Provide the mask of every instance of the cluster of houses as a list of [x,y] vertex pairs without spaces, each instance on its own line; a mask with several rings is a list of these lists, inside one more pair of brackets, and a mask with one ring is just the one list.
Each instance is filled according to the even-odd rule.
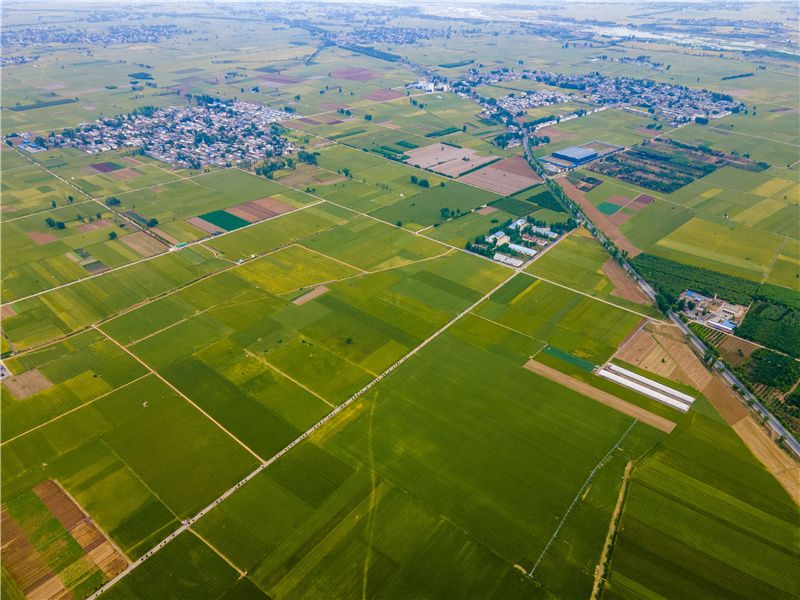
[[569,102],[571,99],[565,94],[549,91],[537,90],[510,94],[506,96],[496,99],[496,105],[515,115],[529,109]]
[[[528,69],[517,70],[506,68],[483,71],[473,67],[457,81],[448,82],[452,91],[462,97],[479,101],[487,109],[513,115],[532,107],[561,103],[576,99],[595,103],[604,106],[638,106],[657,111],[675,125],[689,122],[697,118],[719,118],[744,109],[744,105],[729,95],[651,80],[626,77],[609,77],[596,72],[573,74],[540,71]],[[496,100],[481,98],[473,88],[522,79],[536,80],[548,86],[571,90],[574,97],[551,91],[540,91],[516,94]],[[634,61],[648,57],[637,57]]]
[[698,117],[717,118],[742,110],[744,105],[730,96],[701,89],[650,80],[625,77],[609,77],[596,72],[581,74],[567,74],[551,72],[539,72],[534,75],[536,80],[551,86],[582,91],[591,101],[605,105],[631,105],[656,110],[676,124],[688,122]]
[[490,257],[495,261],[515,267],[519,267],[538,254],[540,250],[559,238],[559,233],[552,231],[550,227],[533,223],[523,218],[515,220],[483,237],[476,238],[475,243],[467,243],[467,249],[473,252]]
[[137,24],[129,25],[111,26],[104,30],[88,30],[77,28],[69,28],[52,25],[48,26],[26,27],[2,30],[1,39],[3,48],[18,47],[27,48],[33,46],[52,44],[76,44],[105,46],[119,44],[129,44],[156,43],[180,35],[192,33],[187,29],[170,24],[162,25],[153,25]]
[[261,105],[239,101],[210,101],[195,106],[160,109],[151,108],[111,119],[105,119],[50,135],[46,140],[48,146],[70,145],[90,153],[97,153],[125,147],[138,147],[146,155],[181,167],[196,168],[206,165],[252,164],[268,157],[282,156],[293,151],[293,147],[274,125],[295,115]]
[[24,64],[38,60],[38,56],[12,55],[2,55],[0,58],[0,67],[11,65],[15,65]]

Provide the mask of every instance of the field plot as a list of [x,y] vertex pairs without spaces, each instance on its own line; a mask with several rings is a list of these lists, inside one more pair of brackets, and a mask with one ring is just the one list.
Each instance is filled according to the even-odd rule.
[[454,215],[457,211],[466,212],[492,201],[496,197],[489,192],[454,181],[448,183],[443,187],[435,187],[410,198],[402,200],[372,213],[376,217],[390,223],[399,223],[410,230],[418,230],[442,221],[442,209],[446,208]]
[[494,156],[481,156],[474,150],[441,143],[436,143],[405,152],[410,157],[405,161],[410,165],[429,170],[451,177],[457,177],[468,171],[474,170],[482,165],[495,161],[498,157]]
[[[754,159],[785,168],[796,164],[800,150],[796,139],[787,134],[798,127],[798,110],[796,100],[775,105],[771,103],[758,112],[757,116],[732,115],[715,121],[707,126],[691,125],[670,132],[666,137],[685,143],[710,147],[723,152],[730,153],[748,154]],[[792,103],[796,106],[785,106]]]
[[364,217],[357,217],[346,224],[331,230],[316,235],[302,242],[303,245],[361,269],[374,270],[398,266],[439,255],[444,251],[440,245],[410,234],[395,227]]
[[610,357],[618,345],[640,320],[641,316],[582,295],[550,283],[520,274],[498,291],[476,310],[479,315],[534,337],[567,353],[596,364],[600,364]]
[[534,275],[572,287],[589,294],[658,318],[658,312],[651,306],[648,298],[634,282],[585,229],[579,228],[562,240],[542,257],[531,264],[526,270]]
[[50,209],[53,205],[62,206],[67,205],[71,196],[76,203],[86,200],[85,196],[34,164],[23,158],[14,151],[4,146],[0,154],[2,162],[2,180],[3,201],[1,211],[4,219],[20,217],[30,213]]
[[21,437],[3,444],[3,469],[4,503],[10,504],[47,479],[55,479],[129,557],[138,557],[147,550],[183,517],[194,512],[229,487],[256,464],[254,459],[213,423],[152,375],[124,387]]
[[147,371],[133,359],[97,332],[87,332],[39,351],[6,360],[5,365],[14,374],[2,380],[2,438],[7,441],[64,413],[96,399],[144,375]]
[[541,179],[528,164],[526,159],[522,157],[512,157],[490,165],[472,172],[459,178],[459,181],[470,184],[503,196],[508,196],[533,186],[541,182]]
[[[625,417],[520,368],[535,343],[528,338],[475,318],[485,336],[474,336],[472,327],[456,327],[429,346],[357,404],[332,429],[314,437],[262,473],[198,523],[198,531],[273,598],[366,594],[408,597],[449,595],[528,597],[539,584],[566,596],[582,596],[591,586],[591,572],[599,554],[605,525],[585,528],[590,521],[603,522],[613,506],[614,484],[627,457],[643,452],[660,434],[639,425],[629,431],[546,555],[531,580],[519,572],[531,569],[589,472],[631,425]],[[504,383],[503,411],[490,398],[499,380]],[[551,451],[566,436],[575,441],[567,453]],[[511,342],[505,349],[489,350],[491,339]],[[521,352],[513,361],[506,358],[514,346]],[[259,502],[264,496],[275,498],[275,503]]]
[[62,148],[50,150],[33,155],[34,160],[50,170],[56,175],[65,179],[92,197],[102,198],[136,189],[147,187],[178,179],[178,173],[170,170],[170,166],[143,155],[137,155],[131,150],[121,150],[91,154],[86,153],[76,148]]
[[161,256],[45,293],[39,296],[10,304],[13,315],[3,319],[3,332],[21,349],[35,345],[87,326],[142,301],[193,281],[231,264],[215,257],[213,253],[201,247],[194,247]]
[[[306,248],[291,247],[252,261],[107,322],[102,328],[168,379],[261,456],[271,456],[398,359],[498,281],[505,274],[501,268],[463,253],[367,274]],[[303,303],[292,302],[323,282],[329,291]],[[417,242],[410,233],[397,232]]]
[[654,131],[646,129],[646,125],[652,122],[650,118],[633,114],[615,109],[609,109],[566,121],[554,126],[546,127],[537,133],[551,137],[551,143],[534,149],[534,153],[538,158],[570,146],[578,146],[595,140],[605,142],[619,146],[628,146],[639,142],[654,135]]
[[45,215],[33,215],[2,223],[2,253],[3,281],[2,300],[6,302],[46,290],[61,284],[77,280],[143,258],[143,254],[122,242],[126,234],[138,231],[96,203],[48,211]]
[[634,471],[612,555],[606,597],[617,598],[656,594],[663,598],[792,597],[799,591],[793,572],[797,559],[797,508],[775,481],[768,475],[731,430],[707,405],[692,411],[687,421]]
[[784,241],[782,237],[745,226],[728,224],[725,225],[699,218],[693,218],[659,241],[651,248],[652,252],[669,259],[723,273],[756,281],[761,281],[767,276]]
[[288,212],[315,200],[302,192],[295,192],[268,180],[236,169],[229,169],[152,187],[118,196],[122,210],[134,212],[143,223],[155,218],[159,224],[153,229],[166,239],[173,243],[194,241],[214,233],[229,231]]
[[[425,191],[425,188],[411,182],[411,175],[421,176],[420,172],[411,168],[375,155],[338,144],[321,148],[318,160],[321,169],[327,170],[329,182],[314,184],[299,182],[292,184],[298,189],[311,191],[314,195],[358,211],[370,212],[400,201],[406,200]],[[432,175],[427,176],[430,186],[437,187],[444,178]]]
[[191,532],[184,532],[163,550],[146,563],[108,591],[104,596],[119,599],[135,599],[156,594],[176,598],[219,598],[232,597],[251,598],[255,600],[268,598],[246,579],[242,577],[199,538]]

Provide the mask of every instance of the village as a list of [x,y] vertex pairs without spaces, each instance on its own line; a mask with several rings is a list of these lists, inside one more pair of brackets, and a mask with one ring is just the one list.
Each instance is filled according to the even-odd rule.
[[138,147],[145,155],[180,167],[197,168],[207,165],[251,164],[272,157],[282,156],[293,151],[293,147],[273,125],[293,117],[288,113],[261,105],[239,101],[228,102],[212,100],[195,106],[160,109],[149,108],[111,119],[105,119],[52,134],[47,139],[36,138],[39,146],[43,143],[48,147],[73,146],[91,154],[127,147]]
[[16,47],[27,48],[50,44],[81,44],[105,46],[115,44],[127,44],[156,43],[176,36],[192,33],[188,29],[172,25],[152,25],[138,24],[112,26],[103,31],[92,31],[76,28],[59,27],[54,25],[6,29],[2,30],[2,44],[4,48]]

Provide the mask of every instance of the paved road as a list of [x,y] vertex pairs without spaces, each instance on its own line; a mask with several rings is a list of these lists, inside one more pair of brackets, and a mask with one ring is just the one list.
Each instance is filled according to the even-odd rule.
[[[735,395],[765,420],[766,424],[776,436],[783,439],[786,444],[795,455],[800,459],[800,445],[791,432],[785,428],[781,422],[754,396],[722,361],[716,360],[712,366],[732,389]],[[709,354],[709,350],[702,340],[684,323],[676,313],[670,311],[668,315],[671,321],[678,326],[701,355]],[[628,262],[623,259],[622,266],[640,287],[651,299],[655,300],[656,294],[650,285],[639,276]],[[582,211],[579,211],[580,216],[586,223],[589,230],[602,242],[606,240],[605,236],[595,227]],[[529,161],[533,161],[527,137],[524,137],[524,144],[526,155]]]

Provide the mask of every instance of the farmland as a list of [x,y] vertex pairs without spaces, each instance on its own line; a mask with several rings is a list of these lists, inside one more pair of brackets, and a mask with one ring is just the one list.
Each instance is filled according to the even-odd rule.
[[[679,18],[644,3],[543,5],[498,3],[472,7],[424,2],[407,5],[342,3],[149,5],[4,5],[0,230],[0,483],[2,487],[2,600],[213,598],[508,598],[573,599],[793,598],[800,595],[796,577],[798,509],[796,443],[736,387],[745,386],[788,428],[797,427],[800,306],[798,106],[795,31],[797,8],[787,3],[679,6]],[[675,313],[691,320],[685,289],[742,305],[733,336],[692,321],[685,325],[711,348],[693,347]],[[560,167],[544,158],[574,145],[609,153]],[[718,352],[741,381],[733,386],[711,364]],[[658,399],[658,389],[690,398],[682,408]],[[630,387],[604,376],[616,367],[628,370]],[[129,147],[143,118],[153,126]]]

